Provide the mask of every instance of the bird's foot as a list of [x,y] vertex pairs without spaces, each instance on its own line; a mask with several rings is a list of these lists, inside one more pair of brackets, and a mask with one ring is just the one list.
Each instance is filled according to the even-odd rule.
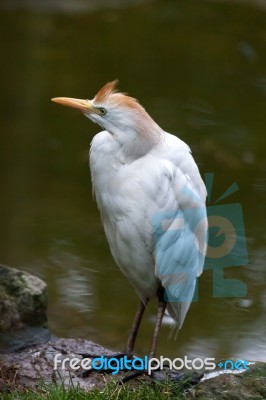
[[183,389],[196,385],[201,379],[203,375],[195,372],[190,374],[182,372],[180,372],[167,368],[162,369],[153,367],[149,373],[147,369],[141,369],[142,365],[141,363],[137,364],[139,360],[135,359],[134,363],[136,368],[132,367],[127,367],[123,361],[124,358],[128,360],[130,359],[134,360],[134,356],[128,354],[124,352],[113,353],[115,354],[102,355],[104,354],[99,355],[86,353],[79,353],[84,359],[87,358],[92,360],[90,369],[87,369],[82,372],[81,377],[84,378],[88,377],[93,372],[103,372],[107,374],[127,371],[131,370],[126,375],[117,382],[120,385],[142,376],[152,380],[152,382],[157,383],[170,382],[179,384]]
[[184,389],[196,385],[202,378],[203,374],[199,374],[195,372],[190,374],[183,372],[179,372],[166,368],[162,370],[158,368],[157,370],[152,370],[149,375],[147,370],[140,371],[136,370],[131,372],[121,379],[119,382],[120,385],[130,381],[130,380],[144,376],[148,376],[155,383],[162,383],[167,382],[176,383],[180,385]]
[[187,372],[180,372],[172,370],[168,368],[164,368],[166,369],[153,371],[152,370],[151,377],[155,382],[167,382],[178,383],[184,389],[195,385],[199,383],[203,376],[203,374],[200,374],[196,372],[189,373]]

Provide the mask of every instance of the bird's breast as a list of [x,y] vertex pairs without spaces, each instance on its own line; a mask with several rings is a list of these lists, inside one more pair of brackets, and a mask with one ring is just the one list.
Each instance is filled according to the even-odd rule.
[[[153,228],[153,220],[154,216],[179,210],[185,207],[189,208],[194,207],[197,202],[200,208],[204,199],[204,188],[195,163],[187,148],[180,148],[180,143],[174,139],[168,144],[162,144],[159,149],[131,162],[125,162],[121,156],[121,150],[113,138],[107,132],[102,132],[93,139],[90,154],[90,167],[95,196],[110,249],[115,260],[118,265],[131,282],[137,291],[141,290],[140,297],[152,297],[156,292],[158,280],[155,274],[155,248]],[[184,227],[188,233],[192,226],[191,213],[187,213],[184,222]],[[170,246],[171,254],[176,254],[174,247],[178,244],[166,242]],[[191,253],[184,244],[184,259]],[[147,282],[151,282],[150,287],[145,287]],[[198,266],[198,259],[192,264]],[[203,189],[197,190],[198,185]],[[163,254],[170,254],[164,250]]]

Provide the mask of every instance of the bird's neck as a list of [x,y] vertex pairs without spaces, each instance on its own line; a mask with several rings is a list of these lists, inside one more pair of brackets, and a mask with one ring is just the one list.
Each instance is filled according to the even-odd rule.
[[123,158],[129,163],[139,158],[144,156],[151,151],[152,148],[162,141],[164,132],[152,119],[148,114],[148,118],[137,122],[134,126],[127,126],[122,132],[114,133],[113,137],[117,142],[119,146],[119,150]]

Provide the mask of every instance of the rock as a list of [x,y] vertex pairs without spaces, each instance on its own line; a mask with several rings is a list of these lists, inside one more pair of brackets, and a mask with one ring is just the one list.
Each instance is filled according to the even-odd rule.
[[[116,379],[117,380],[125,377],[126,372],[122,372],[115,375],[110,374],[106,375],[98,371],[90,372],[85,378],[82,373],[82,368],[74,369],[70,367],[70,359],[74,359],[82,360],[81,354],[100,356],[115,356],[114,352],[88,340],[80,339],[55,339],[45,344],[38,345],[19,352],[2,354],[0,364],[0,391],[7,391],[31,389],[40,391],[44,383],[50,384],[52,382],[63,386],[67,389],[74,386],[78,386],[82,389],[89,390],[96,388],[101,389],[105,386],[108,381]],[[227,373],[221,374],[220,369],[217,376],[200,382],[191,389],[185,390],[185,399],[212,400],[266,400],[266,363],[257,362],[250,366],[249,370],[239,374]],[[59,361],[55,370],[55,357],[58,357]],[[65,359],[69,359],[64,366],[62,362]]]
[[[90,390],[95,388],[102,389],[109,380],[118,380],[125,377],[126,372],[122,372],[115,375],[110,374],[106,375],[98,371],[90,372],[85,378],[82,373],[82,368],[74,369],[70,367],[70,359],[77,359],[82,360],[81,354],[101,356],[115,356],[114,352],[88,340],[80,339],[55,339],[45,344],[37,345],[19,352],[2,354],[0,364],[0,393],[8,391],[31,389],[37,391],[42,389],[44,382],[48,384],[53,383],[64,386],[66,389],[77,386],[85,390]],[[185,399],[212,400],[266,400],[266,363],[257,362],[250,366],[250,370],[239,374],[227,373],[221,374],[220,370],[218,376],[199,382],[190,383],[193,385],[196,384],[193,388],[185,390]],[[56,355],[59,360],[57,369],[54,369]],[[68,357],[68,360],[64,366],[62,361]],[[173,387],[173,383],[169,388]]]
[[0,332],[10,331],[10,330],[22,328],[28,325],[35,326],[45,324],[47,320],[46,314],[47,306],[47,285],[41,279],[26,272],[20,271],[14,268],[0,265]]
[[2,265],[0,265],[0,352],[10,349],[17,350],[26,346],[49,340],[49,331],[45,328],[47,321],[47,285],[41,279],[26,272],[17,270],[17,269]]
[[[85,353],[99,355],[111,355],[115,353],[93,342],[81,339],[55,339],[47,343],[32,347],[19,352],[6,353],[1,356],[0,367],[0,378],[2,382],[3,391],[11,391],[15,389],[19,390],[27,388],[36,390],[40,390],[44,383],[58,383],[66,388],[79,385],[83,389],[91,389],[95,387],[103,387],[107,380],[102,373],[94,372],[84,379],[82,376],[82,370],[75,370],[70,368],[68,363],[64,366],[59,362],[58,369],[54,371],[54,359],[57,353],[62,361],[65,357],[82,359],[81,354]],[[114,375],[110,375],[110,379],[113,379]]]
[[257,362],[250,365],[250,369],[244,372],[235,374],[236,373],[227,373],[221,374],[215,377],[201,382],[186,394],[186,399],[209,400],[266,400],[266,363]]

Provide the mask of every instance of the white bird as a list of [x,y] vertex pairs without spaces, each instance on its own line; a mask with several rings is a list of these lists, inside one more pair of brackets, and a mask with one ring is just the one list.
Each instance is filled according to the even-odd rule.
[[181,327],[193,297],[197,278],[202,272],[206,250],[207,223],[205,202],[206,198],[206,189],[188,145],[177,137],[164,131],[135,99],[117,91],[117,80],[104,85],[92,100],[84,100],[61,97],[52,99],[54,102],[80,110],[87,117],[105,129],[92,139],[90,151],[90,167],[92,183],[103,226],[114,260],[134,288],[140,300],[140,304],[125,349],[125,353],[132,356],[137,333],[145,307],[150,299],[158,297],[158,309],[150,352],[150,357],[154,357],[157,345],[162,319],[166,308],[176,323],[177,328]]

